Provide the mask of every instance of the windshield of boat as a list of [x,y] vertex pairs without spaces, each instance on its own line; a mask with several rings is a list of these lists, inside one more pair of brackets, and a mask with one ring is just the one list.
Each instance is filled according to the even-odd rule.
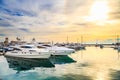
[[18,48],[14,48],[13,50],[19,51],[23,51],[22,50]]
[[11,51],[22,51],[22,50],[16,47],[8,47],[12,49]]
[[34,46],[21,46],[21,48],[34,48]]
[[42,46],[51,47],[51,45],[50,45],[44,45]]
[[42,49],[47,48],[43,46],[37,46],[37,48],[41,48]]

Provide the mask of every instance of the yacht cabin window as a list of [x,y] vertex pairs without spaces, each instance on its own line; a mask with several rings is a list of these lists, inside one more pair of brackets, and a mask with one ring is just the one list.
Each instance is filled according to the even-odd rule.
[[31,46],[21,46],[21,48],[34,48]]

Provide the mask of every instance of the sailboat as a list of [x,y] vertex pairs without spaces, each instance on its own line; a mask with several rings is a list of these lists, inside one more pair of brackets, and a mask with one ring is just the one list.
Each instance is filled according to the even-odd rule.
[[114,49],[120,50],[120,46],[119,39],[119,35],[117,35],[116,41]]

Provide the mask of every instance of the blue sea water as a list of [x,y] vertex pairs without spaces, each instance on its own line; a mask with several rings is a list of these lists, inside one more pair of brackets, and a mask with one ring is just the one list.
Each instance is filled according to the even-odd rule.
[[83,50],[77,51],[74,53],[68,56],[53,56],[48,60],[42,59],[44,60],[38,59],[28,59],[16,58],[10,57],[0,56],[0,80],[120,80],[120,54],[118,51],[111,48],[105,48],[101,49],[98,47],[87,47],[86,50]]

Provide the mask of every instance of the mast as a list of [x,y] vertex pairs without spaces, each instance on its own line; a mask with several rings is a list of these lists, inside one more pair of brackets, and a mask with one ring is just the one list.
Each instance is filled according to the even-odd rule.
[[119,35],[117,35],[117,39],[116,40],[118,44],[119,42]]
[[77,38],[77,44],[79,44],[79,38]]
[[120,45],[119,42],[119,35],[117,35],[116,41],[116,45],[120,46],[118,45]]
[[81,46],[83,43],[83,36],[81,36]]
[[67,43],[69,43],[69,40],[67,35]]

